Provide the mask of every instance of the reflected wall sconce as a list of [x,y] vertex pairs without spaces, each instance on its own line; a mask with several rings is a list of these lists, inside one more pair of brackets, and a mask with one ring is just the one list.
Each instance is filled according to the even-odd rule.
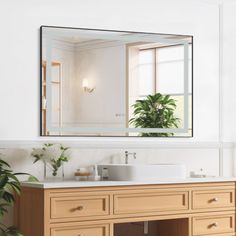
[[82,86],[84,90],[84,92],[91,93],[95,90],[95,87],[89,87],[89,83],[87,79],[83,79],[82,84]]

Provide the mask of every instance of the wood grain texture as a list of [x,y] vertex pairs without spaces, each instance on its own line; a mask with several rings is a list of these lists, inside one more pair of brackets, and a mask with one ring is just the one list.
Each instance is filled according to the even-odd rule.
[[185,219],[166,220],[161,221],[157,221],[157,234],[155,235],[168,236],[189,236],[189,219],[187,218],[183,218]]
[[231,207],[235,207],[235,190],[233,189],[226,189],[224,190],[213,190],[197,191],[193,191],[193,209],[209,209],[218,208]]
[[20,198],[17,205],[18,209],[18,217],[19,217],[17,221],[22,234],[25,236],[43,236],[44,234],[44,191],[41,189],[37,189],[23,188],[22,191]]
[[231,215],[219,215],[217,216],[213,215],[209,217],[193,217],[193,225],[192,227],[193,231],[193,235],[204,235],[209,234],[213,235],[221,233],[234,233],[235,231],[235,214]]
[[52,227],[51,230],[51,236],[91,236],[109,236],[109,225],[89,225],[79,226],[73,225],[75,226],[65,227]]
[[188,210],[189,208],[188,196],[189,192],[188,191],[180,192],[176,191],[168,192],[162,192],[158,191],[150,191],[140,192],[138,191],[134,193],[116,194],[114,196],[114,214],[119,215],[124,214],[128,214],[132,213],[135,214],[149,212],[168,212],[175,211]]
[[78,196],[64,197],[52,197],[51,200],[51,218],[77,218],[80,220],[84,217],[94,217],[102,215],[109,215],[109,197],[108,195],[102,196],[95,196],[97,195],[90,196],[86,196],[82,197],[77,195]]
[[[143,232],[143,221],[149,221],[149,236],[187,236],[200,235],[235,236],[235,182],[228,182],[226,183],[180,184],[160,185],[112,187],[70,188],[66,189],[43,189],[23,187],[21,196],[17,201],[15,208],[15,221],[25,236],[69,236],[80,235],[89,236],[92,234],[95,236],[121,236],[132,235],[141,236]],[[214,231],[207,228],[212,224],[217,220],[218,228]],[[212,205],[208,202],[217,197],[218,201],[217,205]],[[81,212],[74,212],[70,210],[82,206],[84,207]]]

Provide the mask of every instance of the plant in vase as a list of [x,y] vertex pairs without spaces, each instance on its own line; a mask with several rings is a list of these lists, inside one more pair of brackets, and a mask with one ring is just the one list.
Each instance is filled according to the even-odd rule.
[[[133,118],[129,119],[129,124],[134,125],[135,128],[178,128],[180,120],[175,114],[175,110],[177,106],[176,104],[176,100],[172,99],[169,95],[164,95],[157,93],[153,95],[148,95],[145,99],[141,100],[137,100],[132,106],[134,110],[133,113]],[[140,135],[144,137],[164,137],[173,136],[173,133],[141,133]]]
[[[10,165],[6,162],[0,158],[0,236],[23,236],[17,228],[16,226],[7,226],[2,223],[2,219],[8,212],[9,207],[12,207],[15,202],[15,199],[16,195],[20,195],[21,189],[20,182],[17,176],[22,175],[28,175],[30,174],[22,173],[14,173],[11,169]],[[36,177],[30,176],[28,180],[33,181],[37,181]]]
[[60,144],[55,144],[49,143],[47,144],[43,144],[43,147],[39,149],[33,149],[31,155],[34,159],[34,163],[41,161],[44,163],[44,178],[47,179],[56,179],[60,178],[63,179],[64,177],[64,166],[63,168],[64,163],[69,161],[69,152],[68,154],[69,147],[64,147],[64,146]]

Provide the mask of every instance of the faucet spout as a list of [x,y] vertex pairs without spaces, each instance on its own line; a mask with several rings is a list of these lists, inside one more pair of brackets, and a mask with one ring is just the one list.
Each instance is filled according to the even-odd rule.
[[136,158],[136,152],[131,152],[125,151],[125,164],[128,164],[129,162],[129,156],[132,155],[135,160]]

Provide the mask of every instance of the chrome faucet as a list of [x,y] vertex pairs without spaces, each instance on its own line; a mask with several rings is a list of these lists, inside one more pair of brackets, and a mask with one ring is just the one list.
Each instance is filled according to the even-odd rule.
[[136,152],[131,152],[125,151],[125,164],[128,164],[129,160],[128,162],[129,158],[129,155],[132,155],[135,160],[136,158]]

